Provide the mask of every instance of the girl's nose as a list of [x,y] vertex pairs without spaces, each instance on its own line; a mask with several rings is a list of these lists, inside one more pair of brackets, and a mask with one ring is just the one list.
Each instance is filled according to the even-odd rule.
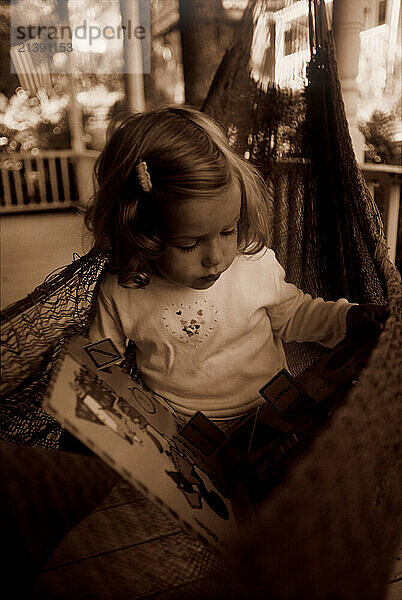
[[224,258],[224,254],[221,245],[220,240],[216,240],[209,242],[206,248],[202,260],[202,266],[208,268],[212,268],[217,266],[223,262]]

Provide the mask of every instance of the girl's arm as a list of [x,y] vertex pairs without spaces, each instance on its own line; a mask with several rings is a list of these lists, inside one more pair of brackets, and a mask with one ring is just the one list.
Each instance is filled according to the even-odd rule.
[[301,342],[318,342],[328,347],[333,347],[343,339],[347,333],[346,314],[353,305],[343,298],[336,301],[325,301],[321,298],[313,298],[299,289],[294,285],[285,281],[285,272],[274,256],[272,258],[273,277],[275,292],[266,307],[274,333],[286,342],[294,341]]
[[106,338],[110,338],[123,357],[126,349],[126,339],[118,313],[115,307],[104,295],[102,289],[101,289],[98,296],[96,313],[95,318],[89,330],[88,335],[89,339],[94,342],[99,341]]

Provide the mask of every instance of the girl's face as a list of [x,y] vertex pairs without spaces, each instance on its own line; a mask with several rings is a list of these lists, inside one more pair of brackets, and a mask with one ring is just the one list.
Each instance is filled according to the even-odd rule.
[[161,221],[162,237],[167,247],[163,256],[155,262],[156,267],[166,279],[175,284],[201,290],[210,288],[224,271],[231,265],[237,252],[237,223],[240,217],[241,203],[240,185],[235,184],[216,198],[191,200],[164,207]]

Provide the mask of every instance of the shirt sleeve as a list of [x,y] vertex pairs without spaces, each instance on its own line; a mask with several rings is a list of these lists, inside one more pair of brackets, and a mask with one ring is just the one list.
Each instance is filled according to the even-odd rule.
[[319,297],[313,299],[311,295],[305,293],[294,285],[285,281],[285,271],[276,259],[272,251],[273,284],[274,282],[275,292],[266,306],[267,313],[270,319],[274,334],[286,342],[294,341],[301,342],[316,342],[331,348],[344,339],[346,335],[346,313],[352,305],[344,298],[334,301],[326,301]]
[[88,336],[91,341],[96,342],[106,338],[110,338],[123,357],[126,349],[126,339],[118,313],[112,302],[106,298],[101,287],[98,295],[95,319],[89,329]]

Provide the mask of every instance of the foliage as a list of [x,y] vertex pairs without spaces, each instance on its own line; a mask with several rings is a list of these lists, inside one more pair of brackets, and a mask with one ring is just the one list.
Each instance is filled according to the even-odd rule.
[[68,96],[65,94],[48,98],[45,92],[39,92],[37,97],[31,98],[27,92],[20,88],[8,99],[4,94],[0,94],[0,151],[31,151],[36,148],[45,149],[66,148],[70,147],[70,138],[67,114]]
[[400,164],[400,143],[395,141],[394,132],[398,125],[399,121],[398,117],[393,113],[385,113],[379,110],[375,110],[368,121],[360,123],[359,128],[364,135],[367,147],[367,156],[366,160],[370,162],[392,164]]

